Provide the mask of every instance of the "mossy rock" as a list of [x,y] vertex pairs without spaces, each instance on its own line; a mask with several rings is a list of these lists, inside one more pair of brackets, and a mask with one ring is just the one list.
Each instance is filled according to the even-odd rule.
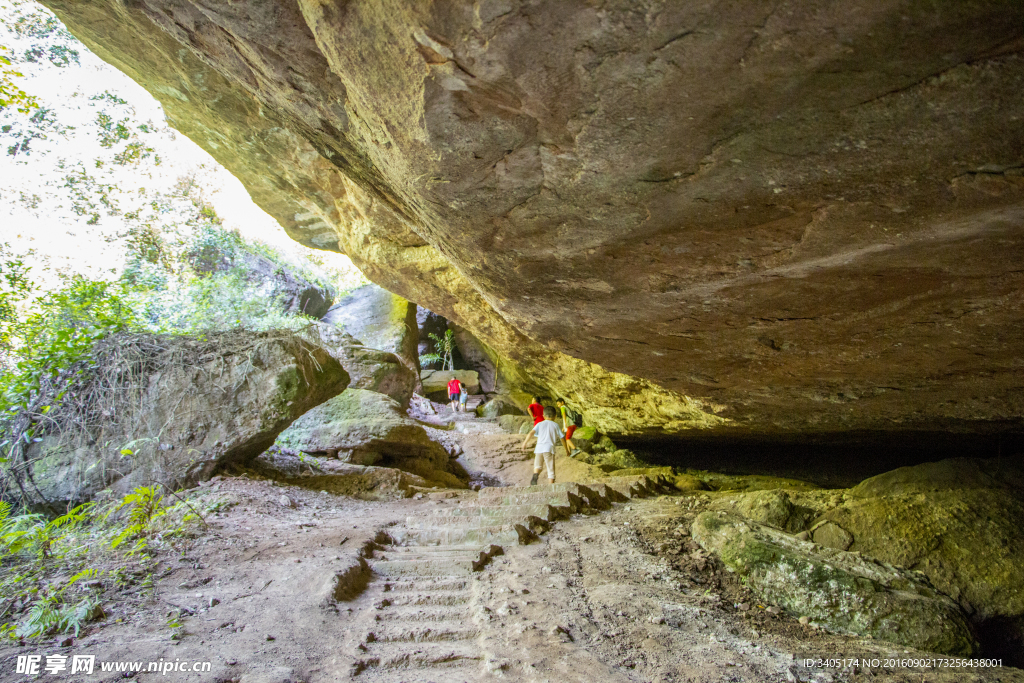
[[960,656],[973,656],[979,649],[966,617],[957,604],[916,576],[892,566],[867,560],[857,554],[824,548],[797,539],[782,532],[723,511],[706,511],[697,517],[692,527],[692,536],[705,550],[715,555],[764,601],[781,606],[794,616],[807,616],[814,623],[835,632],[871,637],[927,651]]
[[674,475],[671,482],[675,489],[684,492],[708,490],[709,487],[700,479],[692,475],[683,473]]

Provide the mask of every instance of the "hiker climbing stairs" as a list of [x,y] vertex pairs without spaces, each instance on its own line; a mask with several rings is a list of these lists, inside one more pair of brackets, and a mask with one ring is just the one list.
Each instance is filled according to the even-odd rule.
[[474,576],[485,570],[492,558],[504,554],[505,548],[535,542],[552,524],[573,514],[597,514],[612,507],[613,503],[659,493],[664,483],[644,475],[601,478],[587,483],[560,483],[534,486],[484,488],[474,497],[460,501],[460,505],[406,518],[405,524],[389,530],[389,543],[378,545],[370,564],[376,577],[369,587],[373,593],[373,613],[361,627],[351,676],[371,681],[470,681],[483,675],[487,656],[479,641],[484,637],[483,629],[470,618],[476,599]]

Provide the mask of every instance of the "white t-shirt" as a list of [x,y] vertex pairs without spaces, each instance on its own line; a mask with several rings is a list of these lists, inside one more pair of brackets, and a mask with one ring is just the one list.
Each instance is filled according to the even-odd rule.
[[537,442],[534,453],[555,452],[555,446],[564,436],[562,431],[558,424],[553,421],[546,419],[533,427],[533,433],[537,438]]

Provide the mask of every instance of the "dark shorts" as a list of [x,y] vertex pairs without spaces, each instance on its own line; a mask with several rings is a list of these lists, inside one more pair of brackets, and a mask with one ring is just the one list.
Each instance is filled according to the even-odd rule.
[[459,400],[460,396],[460,393],[457,393],[453,394],[449,394],[449,396],[450,402],[454,402]]
[[565,438],[570,440],[572,436],[577,428],[577,426],[575,425],[570,425],[567,430],[565,434]]

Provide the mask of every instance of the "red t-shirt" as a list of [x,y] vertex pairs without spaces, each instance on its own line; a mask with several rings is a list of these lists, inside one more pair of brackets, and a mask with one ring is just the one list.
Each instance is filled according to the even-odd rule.
[[449,396],[456,395],[461,393],[460,383],[458,379],[451,379],[447,385],[448,389]]
[[542,405],[535,403],[533,403],[528,406],[529,413],[533,416],[535,425],[544,420],[543,411],[544,410]]

